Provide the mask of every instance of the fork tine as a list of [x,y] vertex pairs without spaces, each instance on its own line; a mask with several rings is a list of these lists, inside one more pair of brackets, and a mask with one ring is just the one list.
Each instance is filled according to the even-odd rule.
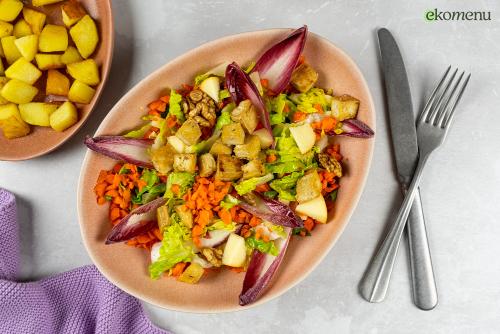
[[448,106],[451,106],[451,102],[456,98],[455,91],[456,93],[458,87],[460,84],[465,73],[465,71],[463,71],[457,80],[453,87],[451,91],[448,95],[446,99],[440,107],[438,112],[436,115],[436,120],[433,125],[439,125],[440,127],[444,127],[444,122],[442,121],[446,118],[445,117],[451,110],[452,109]]
[[431,113],[427,119],[427,122],[433,124],[435,120],[436,115],[441,108],[442,106],[442,102],[445,96],[449,95],[448,94],[449,89],[458,71],[458,67],[454,72],[451,77],[447,83],[438,100],[432,107],[431,109]]
[[427,117],[433,103],[436,97],[436,93],[439,91],[449,72],[451,68],[451,64],[445,72],[437,86],[435,87],[425,105],[421,113],[417,122],[420,123],[425,121]]
[[443,123],[443,127],[448,129],[451,123],[454,113],[459,102],[471,77],[471,74],[469,73],[459,92],[457,97],[454,102],[452,107],[451,110],[448,115],[445,119]]

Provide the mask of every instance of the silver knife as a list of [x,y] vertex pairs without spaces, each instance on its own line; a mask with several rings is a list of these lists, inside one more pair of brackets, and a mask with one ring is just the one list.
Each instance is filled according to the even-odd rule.
[[[395,156],[398,178],[404,192],[411,181],[418,157],[418,149],[415,122],[409,84],[403,60],[395,40],[390,32],[383,27],[378,32],[379,41],[389,113],[392,140]],[[437,293],[430,254],[420,196],[420,192],[418,192],[410,213],[407,223],[408,238],[409,242],[414,305],[424,310],[433,309],[437,303]],[[363,297],[371,302],[379,302],[383,300],[386,294],[397,252],[393,252],[388,258],[384,266],[373,266],[369,268],[384,268],[376,272],[367,271],[360,285],[360,291]]]

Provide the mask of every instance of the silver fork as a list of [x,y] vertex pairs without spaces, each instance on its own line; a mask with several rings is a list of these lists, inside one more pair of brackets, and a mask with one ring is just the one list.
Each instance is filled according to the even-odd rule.
[[403,231],[418,187],[422,177],[423,170],[432,152],[442,144],[448,132],[457,106],[470,79],[470,73],[463,82],[465,72],[461,73],[459,77],[455,80],[458,69],[449,77],[451,66],[449,66],[427,102],[417,122],[417,137],[419,149],[419,160],[413,178],[397,216],[381,246],[369,266],[360,284],[360,292],[368,301],[377,302],[383,300],[378,297],[379,293],[387,289]]

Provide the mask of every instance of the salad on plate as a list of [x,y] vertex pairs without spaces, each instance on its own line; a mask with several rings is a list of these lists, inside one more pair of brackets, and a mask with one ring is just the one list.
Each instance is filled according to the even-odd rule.
[[307,36],[307,26],[296,30],[266,51],[257,61],[241,65],[229,60],[195,77],[192,81],[170,89],[169,93],[150,103],[142,126],[122,135],[87,137],[85,143],[90,149],[118,161],[112,170],[101,170],[94,188],[98,204],[109,204],[109,220],[113,226],[106,239],[107,244],[122,242],[149,251],[151,260],[148,270],[152,280],[165,276],[175,277],[178,281],[193,284],[203,281],[205,273],[225,268],[246,274],[238,303],[245,305],[254,302],[269,283],[280,265],[292,236],[310,236],[317,224],[326,224],[339,188],[339,181],[343,174],[343,159],[340,146],[333,141],[336,136],[367,138],[373,136],[373,130],[356,118],[360,102],[354,97],[317,86],[319,74],[302,55]]

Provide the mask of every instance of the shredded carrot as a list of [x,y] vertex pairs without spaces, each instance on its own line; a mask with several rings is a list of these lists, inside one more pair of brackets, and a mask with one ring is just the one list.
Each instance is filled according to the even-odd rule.
[[298,111],[293,114],[293,122],[299,122],[305,120],[307,118],[307,114],[303,112]]
[[271,153],[272,154],[267,155],[266,160],[269,163],[275,162],[277,159],[276,155]]
[[178,123],[176,116],[172,115],[171,115],[166,119],[167,123],[167,125],[170,129],[171,128],[175,127]]
[[266,192],[271,190],[270,186],[266,183],[264,184],[258,185],[255,189],[255,191],[261,193]]
[[219,217],[222,219],[225,224],[229,224],[233,221],[232,220],[230,212],[225,209],[223,209],[218,212]]
[[173,184],[171,188],[172,192],[177,195],[180,193],[180,186],[177,184]]
[[324,113],[323,109],[321,105],[317,103],[318,104],[314,104],[313,108],[314,106],[314,110],[315,108],[318,112],[318,113],[322,114]]
[[160,100],[168,104],[170,99],[170,96],[169,95],[165,95],[165,96],[160,97]]
[[304,55],[300,55],[299,60],[298,58],[297,66],[301,65],[301,64],[305,63],[305,57]]
[[179,262],[173,267],[172,272],[172,276],[176,277],[180,276],[183,272],[187,264],[183,262]]
[[304,228],[309,232],[310,232],[314,229],[315,225],[315,221],[312,218],[308,217],[307,218],[304,222]]
[[262,79],[260,80],[262,87],[267,88],[269,87],[269,83],[268,79]]
[[251,216],[253,217],[250,219],[249,225],[253,227],[258,226],[260,223],[261,225],[262,220],[259,218],[255,216]]

